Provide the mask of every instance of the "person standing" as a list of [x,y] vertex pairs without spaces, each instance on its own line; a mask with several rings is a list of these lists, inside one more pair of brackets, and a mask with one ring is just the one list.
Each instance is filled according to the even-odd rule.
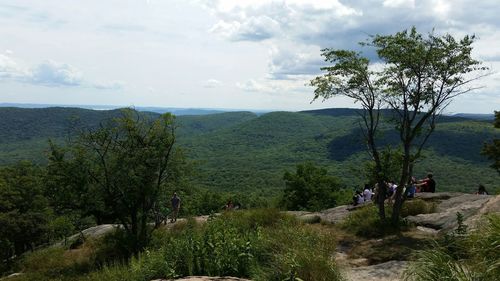
[[171,223],[172,223],[176,222],[180,207],[181,201],[182,200],[178,197],[176,192],[174,192],[173,196],[171,199],[172,212]]

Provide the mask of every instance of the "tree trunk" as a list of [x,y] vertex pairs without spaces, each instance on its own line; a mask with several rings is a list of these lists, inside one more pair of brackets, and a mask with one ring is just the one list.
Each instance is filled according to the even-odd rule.
[[385,182],[381,180],[377,183],[378,185],[378,192],[376,200],[378,207],[379,212],[379,216],[381,220],[385,220],[386,219],[385,214],[385,206],[386,188],[387,188]]
[[398,187],[397,187],[396,191],[391,220],[392,224],[396,226],[399,222],[400,214],[404,199],[403,196],[403,190],[405,186],[408,181],[411,165],[410,144],[405,142],[404,147],[404,152],[402,172]]

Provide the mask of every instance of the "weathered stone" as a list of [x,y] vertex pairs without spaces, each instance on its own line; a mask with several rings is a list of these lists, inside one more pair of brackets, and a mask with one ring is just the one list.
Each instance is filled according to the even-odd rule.
[[312,224],[316,223],[320,223],[321,222],[321,218],[319,215],[312,213],[314,214],[308,214],[302,215],[297,217],[298,220],[304,223]]
[[[452,230],[458,226],[457,219],[457,213],[461,213],[464,219],[466,224],[471,224],[477,221],[479,217],[485,214],[493,212],[498,212],[500,209],[500,201],[497,197],[471,194],[449,193],[448,192],[449,198],[439,202],[436,213],[426,214],[421,214],[414,216],[410,216],[406,218],[409,222],[416,224],[418,226],[422,226],[445,232]],[[425,195],[426,198],[447,198],[444,196],[439,196],[438,192],[435,196],[431,196]]]
[[349,268],[347,272],[346,271],[347,280],[352,281],[357,281],[361,280],[366,281],[397,281],[402,280],[402,273],[407,265],[407,261],[391,261],[387,262],[369,266],[365,266]]

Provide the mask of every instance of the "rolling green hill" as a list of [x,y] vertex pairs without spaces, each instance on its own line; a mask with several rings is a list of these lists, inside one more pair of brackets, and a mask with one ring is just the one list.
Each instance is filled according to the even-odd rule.
[[[282,177],[284,171],[293,169],[297,163],[309,161],[325,167],[334,175],[339,176],[347,187],[358,187],[364,182],[362,168],[366,156],[356,113],[354,109],[329,109],[324,110],[301,112],[273,112],[259,116],[248,112],[230,112],[207,115],[177,116],[179,145],[186,149],[188,157],[196,162],[198,171],[192,180],[196,185],[212,189],[237,191],[276,190],[283,187]],[[483,142],[500,136],[489,122],[456,117],[444,117],[431,137],[422,161],[416,166],[416,177],[423,177],[428,170],[434,173],[440,190],[473,191],[479,182],[491,189],[498,188],[499,175],[488,167],[488,162],[479,153]],[[0,164],[9,164],[24,159],[44,163],[48,137],[61,144],[74,126],[95,127],[102,121],[120,115],[118,110],[100,111],[72,108],[23,109],[15,108],[0,108]],[[381,142],[388,145],[397,141],[397,136],[390,124],[385,124]]]

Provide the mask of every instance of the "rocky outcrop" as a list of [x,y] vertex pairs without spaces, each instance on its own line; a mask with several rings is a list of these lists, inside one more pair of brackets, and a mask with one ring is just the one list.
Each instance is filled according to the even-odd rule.
[[[414,216],[410,216],[405,219],[416,225],[418,229],[431,234],[435,234],[438,232],[447,232],[457,227],[457,213],[461,213],[467,225],[472,228],[478,223],[483,215],[491,213],[500,213],[500,196],[468,194],[453,192],[442,192],[438,193],[418,193],[415,198],[436,203],[436,212],[427,214],[421,214]],[[318,212],[293,211],[288,213],[295,216],[300,220],[307,223],[314,223],[323,222],[335,224],[341,222],[348,216],[351,211],[364,207],[372,203],[367,203],[356,207],[348,205],[340,206]]]
[[457,219],[457,213],[462,214],[465,224],[473,228],[480,220],[483,215],[500,211],[500,201],[499,196],[482,195],[455,193],[423,193],[417,195],[417,198],[425,200],[432,200],[437,202],[436,212],[428,214],[421,214],[414,216],[410,216],[405,219],[416,225],[437,230],[440,232],[446,232],[456,228],[458,226]]
[[317,212],[297,211],[288,211],[287,213],[291,215],[295,216],[301,221],[308,223],[316,223],[323,222],[335,224],[340,222],[344,220],[349,214],[352,211],[372,204],[371,202],[360,205],[356,206],[348,205],[343,205],[336,207]]
[[352,281],[356,281],[360,280],[367,281],[397,281],[402,280],[402,273],[405,269],[407,265],[407,261],[391,261],[383,263],[367,266],[353,267],[348,269],[346,273],[347,280]]

